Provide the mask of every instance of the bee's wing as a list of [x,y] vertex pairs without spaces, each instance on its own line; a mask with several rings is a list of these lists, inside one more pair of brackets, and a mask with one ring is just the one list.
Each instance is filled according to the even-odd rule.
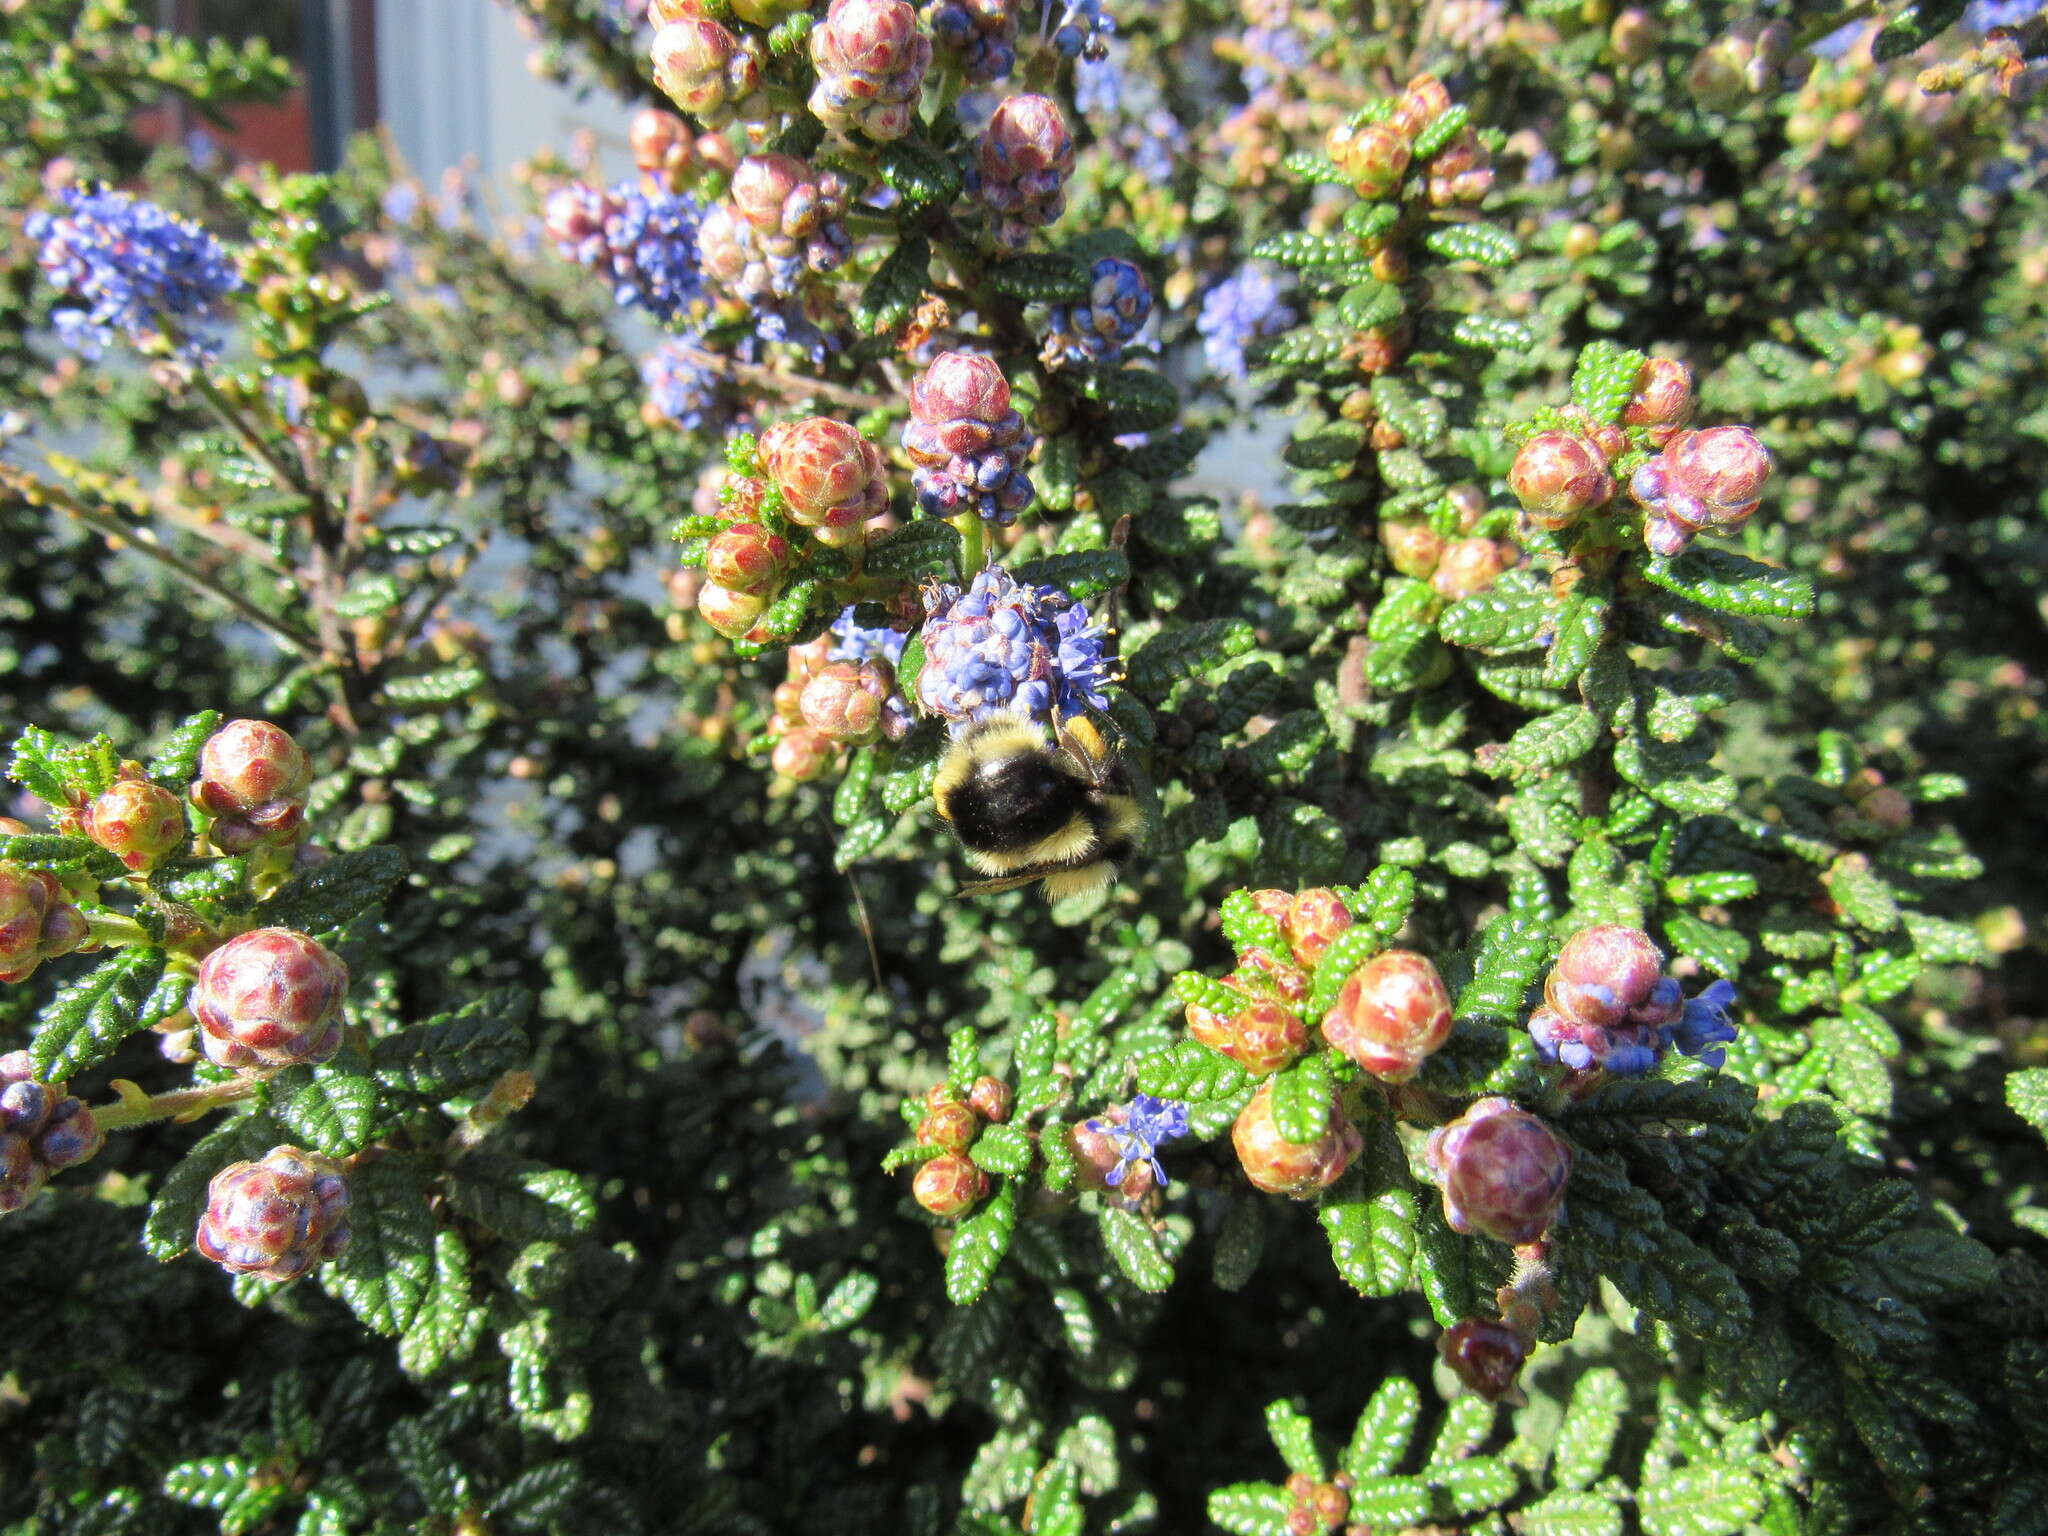
[[1040,866],[1026,872],[999,878],[964,883],[956,894],[956,899],[979,895],[994,894],[1023,887],[1043,879],[1054,866]]

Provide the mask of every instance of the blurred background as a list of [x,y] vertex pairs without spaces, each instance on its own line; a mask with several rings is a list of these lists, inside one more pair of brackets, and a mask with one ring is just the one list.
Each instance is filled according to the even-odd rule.
[[580,100],[566,87],[534,75],[528,63],[533,48],[511,11],[491,0],[156,0],[156,25],[191,36],[262,37],[299,67],[303,83],[280,103],[240,109],[226,132],[181,111],[157,112],[139,126],[152,142],[188,142],[203,155],[209,146],[233,160],[268,160],[286,169],[326,169],[336,164],[349,134],[382,125],[412,170],[427,180],[460,165],[494,181],[543,146],[559,148],[585,129],[597,135],[608,159],[625,156],[625,110],[601,92]]

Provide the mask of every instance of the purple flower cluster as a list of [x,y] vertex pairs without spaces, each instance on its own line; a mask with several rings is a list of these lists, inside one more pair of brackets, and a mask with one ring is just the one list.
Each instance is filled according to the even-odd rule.
[[1205,298],[1196,328],[1204,336],[1204,354],[1211,367],[1224,376],[1242,379],[1250,372],[1244,350],[1250,342],[1281,332],[1296,322],[1296,312],[1284,302],[1285,295],[1272,275],[1259,266],[1249,264],[1213,288]]
[[1106,57],[1107,41],[1116,31],[1116,21],[1104,8],[1103,0],[1069,0],[1052,37],[1053,47],[1062,57],[1098,61]]
[[1275,81],[1275,75],[1269,65],[1276,65],[1288,71],[1300,71],[1310,63],[1308,48],[1302,34],[1290,26],[1251,26],[1243,33],[1243,47],[1247,57],[1241,71],[1241,78],[1247,92],[1256,93]]
[[1605,1026],[1580,1022],[1545,1007],[1532,1015],[1527,1026],[1541,1054],[1578,1071],[1600,1068],[1619,1076],[1641,1076],[1653,1071],[1673,1047],[1700,1060],[1704,1066],[1717,1069],[1725,1063],[1725,1047],[1739,1032],[1727,1015],[1738,994],[1731,983],[1718,979],[1693,999],[1681,1000],[1679,982],[1664,977],[1653,1000],[1664,1017],[1661,1022],[1632,1022]]
[[1186,1105],[1140,1093],[1132,1099],[1121,1122],[1108,1118],[1094,1118],[1084,1123],[1087,1130],[1107,1138],[1117,1154],[1117,1165],[1105,1174],[1103,1182],[1113,1188],[1120,1187],[1138,1165],[1149,1166],[1156,1187],[1164,1187],[1168,1180],[1156,1154],[1160,1145],[1189,1135],[1188,1111]]
[[964,54],[964,71],[968,81],[982,83],[1008,79],[1014,68],[1016,60],[1016,25],[1011,0],[942,0],[927,13],[932,36],[939,47]]
[[827,660],[861,662],[878,659],[885,660],[893,667],[899,664],[909,637],[907,632],[887,625],[871,628],[860,625],[857,618],[858,606],[849,605],[832,624],[830,631],[835,641]]
[[0,1215],[19,1209],[40,1191],[52,1173],[86,1161],[98,1151],[105,1138],[87,1104],[66,1094],[60,1086],[37,1080],[27,1051],[15,1051],[0,1057]]
[[201,227],[146,201],[102,187],[79,185],[62,192],[63,214],[37,210],[26,219],[25,234],[41,246],[37,259],[55,286],[85,306],[60,308],[53,319],[64,343],[89,356],[98,356],[120,330],[138,347],[164,337],[181,356],[205,357],[219,349],[213,330],[223,314],[222,298],[244,286],[224,247]]
[[974,721],[999,713],[1023,714],[1042,722],[1107,708],[1106,687],[1115,679],[1103,624],[1056,586],[1021,584],[999,566],[980,571],[965,592],[953,585],[935,585],[926,592],[925,662],[917,683],[919,700],[926,711],[948,719],[956,736]]
[[701,207],[691,196],[658,190],[651,192],[628,180],[606,192],[580,183],[560,188],[550,197],[546,209],[546,229],[561,255],[606,277],[620,306],[640,307],[664,323],[678,318],[703,289],[697,247]]
[[641,374],[653,407],[666,419],[685,430],[699,430],[719,416],[719,374],[700,363],[693,354],[703,350],[702,337],[692,333],[664,344],[642,361]]
[[1134,339],[1152,312],[1153,298],[1149,283],[1140,267],[1119,257],[1102,257],[1091,266],[1089,296],[1087,302],[1053,307],[1045,352],[1048,360],[1108,363],[1120,358],[1124,345]]

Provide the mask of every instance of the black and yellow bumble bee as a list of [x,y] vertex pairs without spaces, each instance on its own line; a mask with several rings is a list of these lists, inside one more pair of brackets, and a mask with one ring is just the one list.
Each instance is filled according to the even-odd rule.
[[962,844],[969,864],[989,878],[964,887],[969,894],[1002,891],[1041,881],[1051,900],[1091,892],[1109,884],[1134,851],[1145,820],[1120,757],[1091,718],[1079,716],[1053,724],[1049,742],[1046,728],[1023,715],[1001,714],[977,722],[953,743],[934,780],[934,806]]

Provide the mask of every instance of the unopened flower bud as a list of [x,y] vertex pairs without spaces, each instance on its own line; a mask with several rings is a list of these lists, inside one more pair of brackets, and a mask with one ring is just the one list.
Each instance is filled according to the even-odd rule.
[[1636,378],[1633,392],[1624,410],[1623,425],[1643,429],[1652,446],[1663,448],[1691,418],[1696,403],[1691,372],[1683,363],[1671,358],[1650,358],[1643,366]]
[[346,1178],[331,1159],[292,1146],[276,1147],[259,1162],[238,1162],[222,1170],[209,1184],[208,1202],[194,1242],[200,1253],[233,1274],[253,1274],[272,1283],[296,1280],[320,1261],[338,1256],[350,1240],[350,1192]]
[[833,741],[860,746],[874,740],[882,730],[884,708],[895,687],[894,670],[887,661],[878,658],[861,662],[830,662],[805,684],[799,705],[803,723]]
[[240,935],[210,952],[200,966],[190,1005],[201,1029],[206,1056],[216,1064],[249,1074],[326,1061],[340,1048],[343,1031],[342,1010],[349,984],[349,969],[337,955],[307,935],[284,928],[264,928]]
[[1426,73],[1409,80],[1388,122],[1400,133],[1412,139],[1438,120],[1453,105],[1448,91],[1437,77]]
[[807,527],[855,527],[885,512],[888,505],[887,466],[878,447],[845,422],[820,417],[772,426],[759,438],[758,451],[763,470],[784,498],[791,520]]
[[1508,474],[1508,484],[1534,523],[1555,532],[1612,499],[1616,488],[1605,458],[1588,438],[1573,432],[1553,430],[1536,433],[1522,445]]
[[1367,961],[1348,977],[1321,1025],[1326,1041],[1383,1082],[1404,1082],[1414,1077],[1425,1060],[1447,1040],[1453,1024],[1451,997],[1436,967],[1427,957],[1411,951],[1387,950]]
[[1273,1117],[1271,1084],[1262,1085],[1234,1122],[1232,1141],[1248,1179],[1262,1191],[1305,1199],[1335,1182],[1363,1148],[1363,1138],[1355,1125],[1341,1111],[1334,1093],[1330,1100],[1324,1130],[1307,1143],[1288,1142]]
[[996,1077],[985,1075],[976,1079],[969,1090],[968,1103],[975,1112],[992,1123],[1000,1124],[1008,1121],[1014,1102],[1014,1093],[1008,1083]]
[[901,138],[913,127],[923,79],[932,56],[932,43],[919,29],[915,10],[904,0],[833,0],[825,18],[811,33],[811,50],[817,78],[808,106],[829,129],[845,134],[857,129],[879,142]]
[[1492,539],[1473,537],[1451,541],[1445,545],[1435,571],[1430,578],[1432,589],[1445,600],[1456,601],[1489,589],[1511,563],[1509,556],[1512,548]]
[[1343,125],[1332,131],[1325,145],[1329,157],[1350,181],[1359,197],[1370,200],[1382,197],[1397,188],[1412,159],[1411,138],[1389,122],[1373,122],[1354,127]]
[[303,833],[305,804],[313,778],[311,760],[290,734],[270,722],[244,719],[229,722],[209,738],[202,750],[191,795],[193,803],[215,818],[208,836],[224,852],[238,854],[262,844],[287,844]]
[[712,584],[742,592],[752,592],[779,584],[794,559],[789,542],[759,524],[743,523],[725,527],[711,539],[704,556],[704,573]]
[[115,854],[128,869],[139,872],[148,870],[183,843],[188,833],[184,810],[176,795],[141,776],[139,771],[118,778],[86,807],[82,817],[82,831],[102,847]]
[[1254,1077],[1267,1077],[1292,1063],[1307,1050],[1309,1042],[1306,1026],[1296,1012],[1276,1002],[1260,999],[1241,1010],[1228,1021],[1228,1040],[1217,1048],[1243,1066]]
[[809,782],[821,776],[834,760],[835,752],[833,743],[820,733],[805,726],[792,727],[778,740],[771,755],[771,769],[777,775],[797,783]]
[[721,127],[735,118],[756,122],[768,112],[768,98],[761,88],[760,60],[727,29],[715,21],[699,17],[663,25],[655,34],[650,54],[657,85],[680,107],[709,128]]
[[919,1205],[940,1219],[952,1219],[963,1215],[989,1193],[988,1176],[968,1158],[957,1153],[945,1153],[919,1165],[913,1181],[913,1195]]
[[1295,959],[1304,967],[1314,967],[1333,941],[1352,926],[1354,921],[1350,908],[1333,889],[1318,887],[1304,890],[1292,898],[1282,919],[1283,930]]
[[968,1104],[955,1101],[933,1107],[918,1125],[915,1138],[919,1145],[937,1145],[951,1152],[964,1152],[972,1143],[978,1130],[978,1117]]
[[1485,1318],[1463,1318],[1438,1338],[1439,1355],[1464,1386],[1491,1403],[1516,1392],[1519,1373],[1527,1357],[1527,1348],[1521,1337],[1503,1323]]
[[51,873],[0,860],[0,984],[26,980],[43,961],[69,954],[85,942],[89,931],[82,915],[66,901],[62,885]]
[[732,639],[745,637],[776,596],[772,588],[745,592],[707,582],[697,595],[697,611],[715,631]]
[[1643,930],[1612,924],[1580,929],[1567,940],[1545,985],[1545,1002],[1574,1023],[1610,1027],[1625,1024],[1662,1024],[1676,1017],[1678,1009],[1676,982],[1665,985],[1663,954]]
[[1755,57],[1754,43],[1744,37],[1730,34],[1716,39],[1700,51],[1687,74],[1687,87],[1698,105],[1711,112],[1728,112],[1734,110],[1751,94],[1750,67]]
[[1571,1167],[1571,1151],[1548,1123],[1501,1097],[1477,1100],[1456,1120],[1431,1133],[1424,1153],[1433,1178],[1442,1189],[1445,1220],[1457,1233],[1480,1233],[1512,1246],[1535,1241],[1548,1229],[1561,1206]]
[[1427,579],[1435,571],[1445,542],[1426,519],[1385,521],[1380,524],[1379,538],[1393,568],[1402,575],[1418,579]]

